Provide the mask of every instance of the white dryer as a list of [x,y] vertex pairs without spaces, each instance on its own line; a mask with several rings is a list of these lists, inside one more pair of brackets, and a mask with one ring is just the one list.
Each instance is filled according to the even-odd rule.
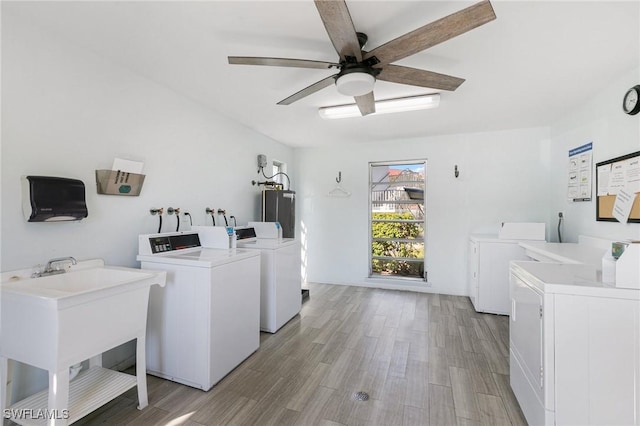
[[144,269],[167,271],[167,285],[159,291],[152,289],[149,300],[146,347],[147,370],[150,374],[207,391],[259,348],[260,316],[260,255],[254,250],[234,250],[202,248],[197,231],[168,233],[141,235],[139,239],[139,254],[136,258]]
[[[237,247],[261,253],[260,281],[260,329],[265,332],[274,333],[301,311],[301,265],[300,244],[296,239],[288,238],[283,239],[263,238],[250,238],[237,240]],[[243,230],[237,229],[238,234],[240,239]]]

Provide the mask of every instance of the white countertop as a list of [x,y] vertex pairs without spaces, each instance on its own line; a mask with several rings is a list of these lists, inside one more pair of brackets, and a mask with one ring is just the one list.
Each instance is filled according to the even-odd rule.
[[598,248],[584,244],[568,243],[554,243],[539,241],[521,241],[519,245],[526,250],[526,254],[536,259],[535,255],[539,255],[552,261],[571,264],[583,264],[590,265],[601,271],[602,258],[607,249]]
[[296,244],[297,240],[293,238],[273,239],[257,238],[257,239],[250,241],[237,240],[237,247],[244,249],[277,249],[290,246]]
[[[513,239],[509,239],[499,238],[498,234],[472,234],[468,237],[475,242],[486,242],[519,243],[525,241],[538,242],[538,240],[531,240]],[[543,240],[539,242],[544,242]]]
[[511,272],[518,276],[528,283],[533,285],[544,293],[565,294],[625,299],[640,300],[640,290],[636,289],[618,288],[612,284],[602,283],[601,278],[601,273],[594,265],[559,263],[551,263],[531,261],[511,261]]
[[261,255],[258,251],[252,250],[234,249],[192,248],[183,250],[147,255],[138,255],[137,260],[141,262],[145,262],[171,264],[209,268]]

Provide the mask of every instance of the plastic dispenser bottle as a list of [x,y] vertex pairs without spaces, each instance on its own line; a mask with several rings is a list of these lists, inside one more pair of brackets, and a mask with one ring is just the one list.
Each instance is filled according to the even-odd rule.
[[236,249],[237,247],[237,236],[234,227],[228,226],[226,227],[229,237],[229,248],[232,249]]

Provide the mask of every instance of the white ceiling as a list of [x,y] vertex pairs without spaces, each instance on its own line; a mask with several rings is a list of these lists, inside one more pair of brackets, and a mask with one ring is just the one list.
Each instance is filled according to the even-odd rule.
[[[289,146],[318,146],[548,125],[616,78],[640,65],[640,3],[636,1],[492,1],[498,19],[397,63],[434,71],[467,79],[455,92],[443,92],[439,109],[326,121],[320,118],[316,110],[321,106],[351,102],[332,86],[286,107],[275,103],[334,72],[325,70],[229,65],[226,56],[261,56],[333,61],[338,59],[312,1],[260,1],[24,2],[2,2],[4,20],[18,15],[31,23],[45,27],[70,41],[209,107]],[[369,34],[368,51],[409,31],[474,3],[470,1],[377,1],[347,0],[356,30]],[[378,81],[374,92],[377,99],[428,93],[426,89]]]

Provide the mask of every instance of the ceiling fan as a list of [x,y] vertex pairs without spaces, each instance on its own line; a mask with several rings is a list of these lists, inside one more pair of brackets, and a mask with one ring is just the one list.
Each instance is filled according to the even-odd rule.
[[288,105],[335,83],[338,92],[355,98],[356,103],[362,115],[370,114],[375,112],[373,89],[376,79],[391,82],[450,91],[456,90],[465,80],[460,78],[424,70],[395,65],[392,63],[429,48],[491,21],[496,18],[493,8],[489,0],[484,0],[394,39],[370,51],[361,50],[367,41],[367,35],[356,31],[346,4],[344,0],[313,0],[335,49],[339,56],[339,62],[335,63],[311,60],[280,58],[228,56],[229,64],[256,65],[324,69],[336,68],[338,73],[325,78],[278,102],[279,105]]

